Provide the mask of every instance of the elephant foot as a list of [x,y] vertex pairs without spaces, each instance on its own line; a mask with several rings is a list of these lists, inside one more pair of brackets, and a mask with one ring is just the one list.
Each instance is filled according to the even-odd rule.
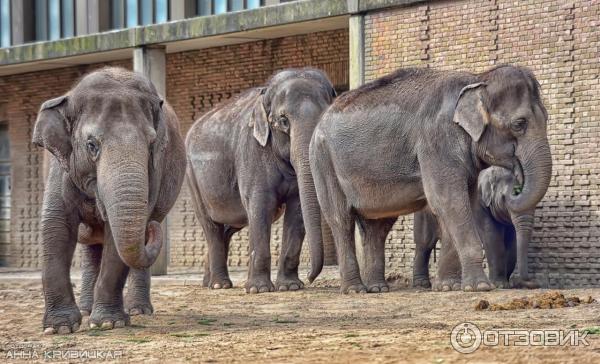
[[214,277],[214,278],[210,280],[209,287],[209,288],[214,289],[229,289],[233,287],[232,281],[228,277],[222,278],[218,277]]
[[96,304],[89,319],[90,329],[110,330],[111,329],[124,327],[130,325],[130,316],[120,307],[100,305]]
[[358,280],[347,281],[343,281],[341,287],[341,291],[343,294],[356,293],[367,293],[368,291],[366,286],[364,285],[360,279],[356,279]]
[[271,292],[275,291],[275,287],[271,281],[269,275],[263,276],[254,276],[249,278],[245,285],[246,293],[254,294],[259,293]]
[[510,278],[509,287],[515,289],[537,289],[541,287],[541,285],[537,281],[533,279],[525,280],[522,279],[518,276],[514,276],[514,275]]
[[77,306],[73,305],[65,307],[55,308],[51,310],[46,310],[43,321],[44,335],[48,335],[57,334],[64,335],[78,331],[81,324],[82,316]]
[[510,288],[510,286],[508,280],[504,279],[492,279],[492,281],[495,287],[501,289],[506,289]]
[[130,303],[125,305],[125,310],[130,316],[143,315],[151,315],[153,312],[153,307],[151,303],[149,302],[136,302],[134,303]]
[[495,287],[484,274],[479,275],[475,275],[463,277],[462,282],[462,289],[467,292],[478,291],[490,291],[495,289]]
[[436,279],[431,287],[433,291],[447,292],[450,291],[461,291],[461,279],[454,277],[450,277],[448,278]]
[[276,287],[278,291],[296,291],[304,288],[304,284],[298,277],[297,273],[293,274],[285,275],[279,275],[275,283],[275,287]]
[[416,288],[424,288],[428,289],[432,287],[429,277],[425,277],[415,276],[413,279],[412,286]]
[[382,282],[368,282],[367,285],[367,292],[370,293],[384,293],[389,292],[389,288],[388,284],[384,281],[380,281]]

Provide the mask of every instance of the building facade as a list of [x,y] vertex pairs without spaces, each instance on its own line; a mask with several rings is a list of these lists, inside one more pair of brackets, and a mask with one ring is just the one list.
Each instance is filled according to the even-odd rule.
[[[147,73],[174,107],[186,132],[195,120],[214,105],[250,87],[262,84],[273,72],[288,67],[313,66],[326,71],[339,93],[407,65],[479,72],[498,64],[511,63],[529,67],[540,80],[544,102],[549,112],[548,133],[553,154],[554,169],[551,185],[536,213],[535,231],[530,250],[530,269],[543,284],[554,287],[600,285],[600,148],[597,141],[600,136],[600,2],[592,0],[529,0],[516,2],[507,0],[303,0],[298,1],[206,0],[55,0],[18,1],[0,0],[0,161],[0,264],[18,267],[39,266],[39,216],[44,180],[45,153],[30,144],[32,128],[41,102],[64,93],[83,74],[106,65],[117,65]],[[200,269],[206,249],[202,231],[196,221],[186,185],[168,219],[169,243],[169,270]],[[410,278],[414,248],[412,240],[412,216],[401,217],[387,239],[386,254],[387,270]],[[246,233],[244,229],[233,238],[229,262],[233,266],[246,266],[248,258]],[[281,241],[281,225],[274,225],[272,247],[275,263]],[[327,244],[329,260],[334,260],[333,245]]]

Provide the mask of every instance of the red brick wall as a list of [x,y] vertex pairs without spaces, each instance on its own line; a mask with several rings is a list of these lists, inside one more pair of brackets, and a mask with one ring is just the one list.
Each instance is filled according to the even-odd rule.
[[[365,19],[366,80],[372,80],[403,66],[427,66],[445,69],[462,69],[478,72],[502,63],[511,63],[526,66],[533,70],[541,84],[544,102],[549,112],[548,132],[553,155],[554,169],[551,185],[536,213],[535,231],[530,251],[530,265],[539,280],[554,287],[593,285],[600,285],[600,156],[598,144],[600,131],[600,2],[592,0],[564,1],[463,0],[459,1],[432,1],[422,5],[391,9],[368,14]],[[412,217],[403,217],[388,238],[387,253],[388,267],[410,276],[414,251],[412,243]]]
[[[19,267],[38,267],[41,250],[39,246],[39,224],[41,207],[43,196],[43,156],[42,149],[31,145],[31,136],[37,113],[41,104],[48,99],[59,96],[67,91],[80,76],[107,64],[94,64],[86,66],[81,66],[0,77],[0,93],[6,106],[6,116],[9,126],[12,179],[11,205],[11,243],[9,248],[7,261],[10,266]],[[131,61],[119,61],[110,64],[131,68]]]
[[[227,99],[247,88],[263,84],[273,73],[284,68],[313,66],[325,70],[338,90],[345,90],[348,86],[348,32],[344,29],[242,44],[170,54],[167,58],[167,98],[174,107],[182,124],[185,134],[194,121],[220,101]],[[201,266],[204,260],[205,244],[203,233],[195,218],[187,188],[184,184],[180,198],[169,216],[171,249],[170,250],[170,267],[176,268]],[[245,266],[247,262],[247,230],[245,229],[233,236],[230,248],[229,265],[234,266]],[[281,243],[282,227],[279,222],[273,226],[271,245],[273,256],[272,261],[275,265]],[[303,261],[308,258],[304,254]]]

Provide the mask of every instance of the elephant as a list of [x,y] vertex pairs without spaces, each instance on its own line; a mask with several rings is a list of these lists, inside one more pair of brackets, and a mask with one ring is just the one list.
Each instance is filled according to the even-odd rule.
[[70,266],[77,242],[84,244],[84,274],[81,304],[91,308],[90,326],[108,329],[129,325],[129,316],[123,309],[123,289],[130,266],[141,291],[130,288],[128,294],[132,300],[145,299],[149,289],[148,270],[161,250],[163,235],[160,223],[174,204],[182,185],[186,166],[184,142],[179,129],[179,122],[172,108],[160,97],[152,83],[143,75],[120,68],[109,67],[95,71],[83,77],[65,94],[43,103],[37,116],[32,137],[32,143],[52,153],[41,215],[42,279],[45,304],[43,327],[45,334],[65,334],[79,330],[82,316],[75,301],[70,280]]
[[[285,69],[274,74],[263,87],[252,88],[213,109],[196,121],[187,134],[186,141],[188,168],[186,176],[197,218],[204,231],[208,248],[207,260],[205,264],[204,285],[212,289],[232,288],[227,266],[228,249],[232,235],[244,227],[249,226],[250,259],[248,277],[245,287],[247,294],[302,289],[304,284],[297,275],[303,239],[306,233],[310,248],[311,270],[307,278],[312,283],[323,267],[323,244],[321,232],[321,215],[308,162],[308,145],[314,129],[322,113],[337,94],[326,75],[320,70],[307,68],[302,69]],[[275,286],[271,280],[270,269],[271,265],[270,242],[271,225],[283,214],[283,241]]]
[[[476,197],[472,204],[473,217],[483,244],[489,271],[489,278],[497,288],[538,288],[538,284],[529,278],[527,259],[528,248],[533,228],[535,208],[528,209],[521,212],[512,212],[506,202],[517,192],[519,186],[510,170],[493,166],[484,170],[479,174]],[[440,261],[445,263],[439,265],[437,279],[433,286],[434,290],[448,291],[460,289],[460,264],[452,242],[445,238],[435,216],[428,208],[414,214],[414,229],[415,255],[413,263],[413,287],[431,288],[428,266],[431,253],[438,241],[451,245],[443,250],[454,259],[449,260],[442,256]],[[513,275],[514,267],[518,265],[518,275]],[[439,282],[447,282],[443,287]]]
[[[455,244],[462,268],[461,288],[466,291],[487,291],[495,288],[483,271],[482,245],[471,206],[480,170],[493,165],[513,170],[523,188],[518,196],[509,196],[507,204],[513,212],[521,212],[532,209],[543,197],[551,178],[552,160],[546,132],[547,113],[540,96],[539,85],[532,72],[519,66],[502,65],[479,74],[423,68],[404,68],[345,93],[338,97],[323,115],[313,134],[309,149],[311,169],[319,202],[326,220],[332,229],[340,266],[342,292],[389,292],[385,279],[385,240],[398,216],[416,212],[428,205]],[[359,227],[363,242],[365,287],[357,263],[354,239],[355,221]]]

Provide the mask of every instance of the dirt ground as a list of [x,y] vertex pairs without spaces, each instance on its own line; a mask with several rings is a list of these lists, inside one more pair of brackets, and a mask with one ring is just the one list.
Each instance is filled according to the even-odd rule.
[[[87,317],[78,333],[65,336],[43,336],[41,326],[44,306],[40,280],[0,279],[0,362],[9,362],[19,353],[48,361],[79,362],[82,355],[115,355],[116,361],[137,363],[214,362],[266,362],[295,363],[314,362],[343,363],[376,362],[386,363],[407,362],[430,363],[480,362],[493,363],[600,363],[600,333],[587,335],[588,346],[482,346],[472,354],[460,354],[451,347],[450,338],[453,327],[459,323],[472,322],[482,330],[499,329],[573,329],[582,330],[600,328],[600,303],[583,304],[576,307],[552,309],[527,309],[507,311],[476,311],[475,307],[482,298],[494,304],[547,291],[502,290],[486,293],[449,292],[439,293],[403,287],[399,283],[387,294],[340,295],[335,269],[329,269],[324,276],[302,291],[248,295],[243,292],[240,281],[234,280],[235,288],[228,290],[210,290],[199,287],[198,281],[171,280],[153,286],[152,295],[155,312],[154,316],[135,316],[130,327],[106,331],[92,331],[87,328]],[[560,290],[566,296],[591,296],[600,302],[600,289]],[[74,285],[78,292],[79,281]]]

